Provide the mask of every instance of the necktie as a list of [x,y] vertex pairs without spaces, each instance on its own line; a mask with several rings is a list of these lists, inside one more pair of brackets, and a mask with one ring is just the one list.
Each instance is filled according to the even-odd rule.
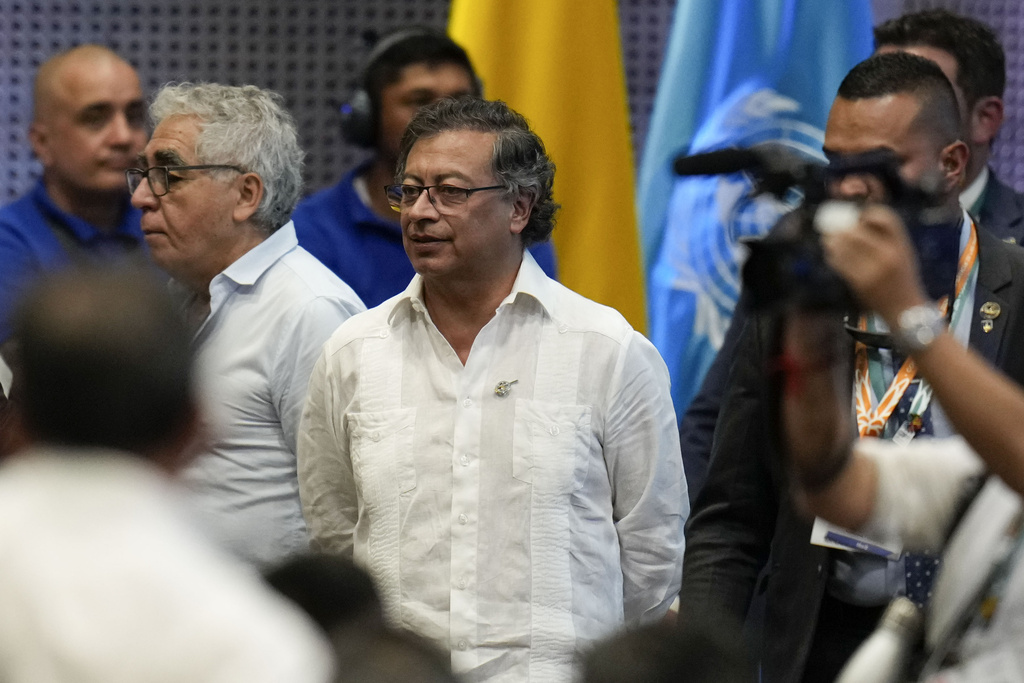
[[[929,553],[908,553],[904,556],[906,596],[920,608],[924,607],[931,595],[934,578],[938,570],[939,558]],[[892,418],[897,430],[912,421],[910,409],[920,384],[919,380],[915,380],[910,385],[898,405]],[[917,429],[917,437],[932,434],[930,411],[925,410],[920,418],[920,425]]]

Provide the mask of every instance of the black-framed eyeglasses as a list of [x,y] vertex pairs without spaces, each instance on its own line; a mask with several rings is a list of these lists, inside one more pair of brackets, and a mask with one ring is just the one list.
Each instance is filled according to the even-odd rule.
[[489,190],[505,189],[505,185],[498,185],[474,188],[465,188],[447,184],[442,184],[431,186],[423,186],[411,184],[394,184],[385,186],[385,192],[390,206],[397,211],[411,207],[423,192],[427,192],[428,199],[438,210],[445,209],[454,209],[466,203],[471,195],[477,192]]
[[201,165],[155,166],[146,169],[136,168],[128,168],[125,172],[129,193],[134,194],[144,178],[148,180],[153,195],[159,197],[167,194],[173,182],[184,179],[171,174],[174,172],[194,170],[233,170],[239,173],[246,173],[244,169],[233,165],[205,164]]

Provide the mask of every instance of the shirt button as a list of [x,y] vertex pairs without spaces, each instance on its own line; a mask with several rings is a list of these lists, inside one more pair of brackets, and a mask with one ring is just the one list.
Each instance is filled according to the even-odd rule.
[[552,425],[549,429],[549,433],[553,436],[557,436],[560,432],[560,428],[556,425]]
[[458,587],[460,590],[464,590],[466,588],[467,584],[466,580],[464,579],[460,579],[458,583]]
[[471,407],[473,405],[473,401],[471,399],[467,398],[463,400],[463,406],[467,408]]
[[566,324],[562,324],[558,326],[558,333],[563,334],[567,332],[569,328]]
[[463,651],[467,649],[468,647],[468,642],[464,640],[460,640],[457,645],[458,649]]
[[385,338],[389,336],[389,330],[385,329],[382,329],[379,333],[380,338]]
[[377,442],[381,440],[381,433],[376,431],[371,434],[371,439],[375,442]]
[[465,514],[460,514],[458,518],[459,523],[463,525],[467,524],[468,520],[468,516]]
[[470,464],[470,460],[468,456],[466,455],[462,455],[460,459],[460,463],[464,466],[468,466]]

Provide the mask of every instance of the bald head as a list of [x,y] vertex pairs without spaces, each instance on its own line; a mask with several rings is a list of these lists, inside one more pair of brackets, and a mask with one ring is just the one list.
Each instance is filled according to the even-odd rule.
[[95,222],[96,218],[83,213],[89,208],[95,209],[98,201],[116,209],[112,218],[115,225],[126,196],[125,169],[130,168],[146,143],[145,104],[138,76],[131,65],[108,48],[97,45],[83,45],[53,56],[38,69],[34,86],[34,109],[29,138],[36,156],[43,168],[43,178],[51,199],[63,210]]
[[35,77],[33,93],[33,121],[44,120],[58,109],[80,82],[78,77],[87,72],[112,72],[133,82],[138,86],[138,78],[130,64],[110,49],[100,45],[89,44],[75,47],[53,56],[40,66]]

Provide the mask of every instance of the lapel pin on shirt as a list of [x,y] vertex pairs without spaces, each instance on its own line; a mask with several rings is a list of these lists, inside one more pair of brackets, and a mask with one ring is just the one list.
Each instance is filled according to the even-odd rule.
[[513,385],[518,382],[518,380],[504,381],[504,380],[497,383],[494,389],[494,394],[499,397],[504,397],[509,394]]

